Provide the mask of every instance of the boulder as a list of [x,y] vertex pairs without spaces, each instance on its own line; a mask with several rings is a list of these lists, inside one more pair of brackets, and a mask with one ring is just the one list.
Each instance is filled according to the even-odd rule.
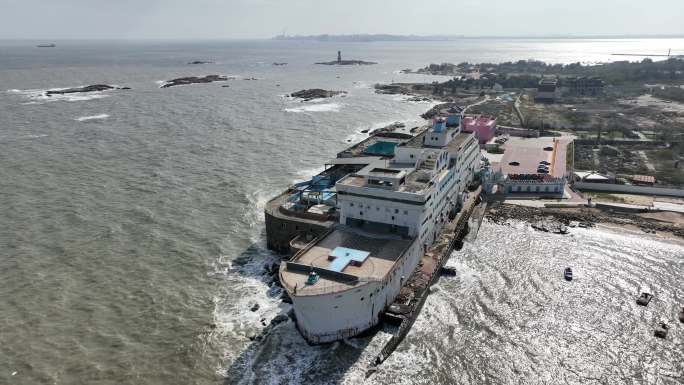
[[284,322],[288,321],[289,317],[285,314],[279,314],[271,320],[270,325],[273,326],[277,325]]

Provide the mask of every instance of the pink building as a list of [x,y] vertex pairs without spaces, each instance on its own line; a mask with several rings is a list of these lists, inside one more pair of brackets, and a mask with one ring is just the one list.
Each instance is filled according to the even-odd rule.
[[462,119],[461,123],[462,131],[465,132],[474,132],[478,140],[481,148],[482,146],[494,137],[496,129],[496,120],[497,119],[485,116],[480,115],[476,116],[467,116]]

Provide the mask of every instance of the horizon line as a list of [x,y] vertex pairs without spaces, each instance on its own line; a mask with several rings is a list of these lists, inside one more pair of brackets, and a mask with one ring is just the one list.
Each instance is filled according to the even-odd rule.
[[337,34],[285,35],[281,34],[269,37],[145,37],[59,37],[55,38],[27,37],[0,37],[0,41],[128,41],[227,41],[251,41],[306,40],[313,40],[323,38],[344,38],[383,37],[417,39],[424,39],[421,41],[442,41],[464,39],[589,39],[602,38],[607,39],[646,38],[684,38],[684,34],[581,34],[575,35],[571,34],[511,35],[459,35],[453,34],[449,35],[437,34],[424,35],[414,34],[366,33],[359,34]]

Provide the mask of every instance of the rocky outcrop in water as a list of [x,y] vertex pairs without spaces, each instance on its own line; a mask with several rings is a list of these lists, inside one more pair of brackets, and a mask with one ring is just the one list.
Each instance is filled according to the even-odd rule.
[[318,62],[314,64],[321,65],[374,65],[378,63],[374,62],[371,62],[359,60],[339,60],[341,61],[334,60],[336,61],[322,62]]
[[109,85],[103,84],[95,84],[97,85],[92,85],[81,87],[70,88],[58,90],[50,90],[46,91],[46,96],[59,95],[69,94],[76,93],[83,93],[101,91],[120,89],[123,90],[131,89],[128,87],[117,87]]
[[381,94],[391,94],[412,95],[412,90],[409,84],[403,84],[394,83],[390,84],[376,84],[374,87],[376,93]]
[[195,65],[210,64],[215,64],[215,62],[213,61],[209,61],[195,60],[197,61],[192,61],[187,64],[191,65]]
[[221,81],[226,81],[230,79],[226,76],[218,75],[208,75],[203,77],[186,77],[174,79],[165,82],[160,88],[167,88],[175,86],[184,85],[206,83]]
[[338,95],[342,94],[346,94],[346,91],[338,91],[319,89],[306,89],[308,90],[303,90],[290,94],[290,97],[302,99],[304,101],[309,101],[314,99],[329,98]]
[[275,62],[271,64],[274,66],[283,66],[289,64],[286,62]]

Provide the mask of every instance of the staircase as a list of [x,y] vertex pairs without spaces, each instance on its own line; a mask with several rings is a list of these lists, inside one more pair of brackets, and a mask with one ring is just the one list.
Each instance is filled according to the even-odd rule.
[[428,157],[421,162],[419,168],[421,170],[431,171],[434,169],[436,161],[437,155],[437,153],[432,153],[428,155]]

